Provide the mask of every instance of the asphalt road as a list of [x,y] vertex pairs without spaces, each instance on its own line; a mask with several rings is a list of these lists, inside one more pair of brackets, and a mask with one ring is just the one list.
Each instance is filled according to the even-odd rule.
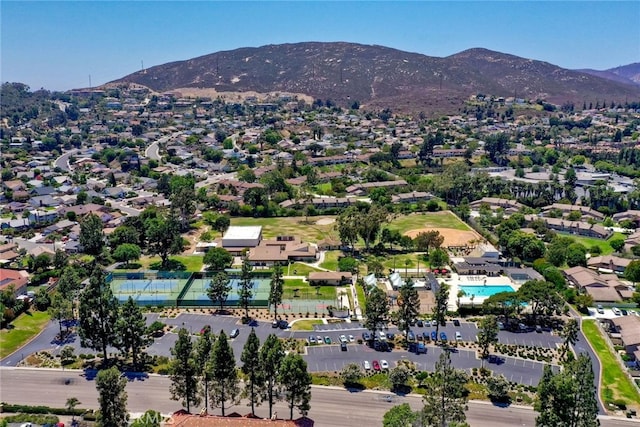
[[165,143],[174,138],[182,134],[182,132],[177,132],[160,138],[148,146],[144,153],[145,157],[155,160],[161,160],[161,157],[159,153],[160,145]]
[[78,152],[78,150],[71,150],[63,154],[54,161],[54,168],[57,167],[64,171],[69,171],[69,157]]
[[[0,379],[2,386],[0,390],[0,400],[9,403],[37,404],[63,408],[67,398],[74,397],[79,399],[83,408],[97,408],[97,394],[94,381],[82,376],[82,371],[69,371],[42,369],[0,368]],[[384,413],[392,406],[406,402],[417,410],[422,406],[420,396],[398,396],[383,392],[366,391],[362,392],[351,392],[338,388],[313,387],[309,417],[315,420],[317,426],[380,425]],[[126,389],[128,396],[128,409],[132,412],[143,412],[149,409],[154,409],[166,414],[181,409],[180,403],[170,400],[169,389],[170,382],[167,377],[153,375],[141,380],[130,380]],[[519,407],[498,407],[486,402],[477,402],[473,401],[468,404],[467,416],[469,424],[475,427],[497,427],[534,426],[536,413],[529,408]],[[601,426],[606,427],[639,426],[639,421],[607,417],[601,417]],[[275,409],[281,417],[286,417],[290,411],[280,402]],[[243,403],[229,410],[247,414],[249,410]],[[257,408],[257,415],[266,416],[268,409],[264,405]]]

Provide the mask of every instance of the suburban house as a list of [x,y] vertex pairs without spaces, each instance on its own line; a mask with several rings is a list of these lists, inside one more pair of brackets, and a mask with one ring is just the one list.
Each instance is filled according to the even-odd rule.
[[391,199],[393,203],[412,203],[422,201],[426,201],[430,200],[434,197],[431,193],[418,191],[416,191],[409,193],[403,193],[392,195]]
[[316,209],[321,210],[335,208],[343,208],[355,204],[358,200],[353,197],[320,197],[318,198],[311,198],[308,202],[300,199],[291,199],[283,201],[279,205],[283,208],[296,208],[309,203]]
[[481,199],[474,201],[469,204],[472,209],[477,210],[483,205],[487,205],[491,210],[495,210],[501,207],[507,213],[511,214],[519,212],[524,205],[514,200],[505,199],[501,198],[489,197],[485,197]]
[[609,320],[610,324],[610,335],[613,343],[624,346],[626,353],[634,358],[636,366],[640,368],[640,317],[636,316],[628,315],[626,316],[616,317]]
[[462,258],[452,259],[453,267],[459,275],[469,275],[480,276],[484,275],[489,276],[499,276],[502,272],[504,268],[499,262],[498,258],[464,257],[466,258]]
[[600,275],[596,272],[588,268],[580,266],[576,266],[568,269],[563,272],[568,281],[579,289],[585,292],[593,297],[594,301],[603,302],[615,302],[632,296],[633,292],[628,286],[621,282],[615,274],[604,274]]
[[325,271],[321,272],[310,272],[308,277],[308,281],[310,286],[321,286],[325,285],[334,286],[338,286],[351,283],[352,278],[352,274],[349,272],[342,272]]
[[292,236],[279,236],[272,240],[262,240],[259,245],[250,249],[247,256],[251,265],[256,266],[271,266],[277,263],[285,264],[289,262],[299,261],[306,262],[316,262],[317,251],[316,247],[308,243],[303,243],[299,238]]
[[350,185],[350,186],[346,188],[346,192],[352,194],[364,194],[375,188],[388,188],[403,187],[409,185],[405,180],[399,179],[400,180],[391,181],[369,182]]
[[232,254],[237,256],[241,255],[246,249],[253,248],[259,245],[262,239],[262,226],[229,226],[222,238],[215,239],[217,246],[223,248]]
[[0,264],[6,264],[12,262],[20,256],[18,252],[18,245],[14,243],[8,243],[0,246]]
[[626,211],[617,213],[612,216],[613,220],[618,223],[622,221],[627,220],[634,222],[635,222],[637,225],[640,220],[640,211],[638,210],[628,210]]
[[623,273],[631,261],[631,259],[623,258],[612,255],[601,256],[593,257],[587,260],[587,266],[600,272],[605,273]]
[[589,207],[585,206],[574,205],[558,203],[554,203],[554,204],[546,206],[541,209],[543,214],[543,215],[547,216],[550,211],[556,210],[561,212],[565,215],[577,211],[581,213],[582,217],[585,217],[593,219],[597,221],[604,221],[605,215]]
[[29,281],[29,276],[27,271],[21,270],[13,270],[0,268],[0,292],[10,288],[12,285],[14,288],[14,295],[17,296],[26,294],[27,290],[27,285]]
[[602,239],[608,239],[614,232],[598,224],[591,224],[587,222],[577,221],[571,221],[560,218],[554,218],[540,217],[534,214],[525,215],[525,220],[530,223],[535,220],[540,219],[544,221],[548,228],[560,232]]

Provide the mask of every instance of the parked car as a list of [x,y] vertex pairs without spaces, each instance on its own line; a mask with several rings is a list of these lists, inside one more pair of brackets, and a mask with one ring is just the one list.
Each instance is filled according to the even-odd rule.
[[421,342],[420,341],[417,345],[416,350],[416,354],[426,354],[427,350],[425,344]]
[[443,341],[447,341],[447,336],[445,332],[440,332],[440,340]]
[[383,341],[387,340],[386,339],[386,335],[384,331],[379,331],[378,336],[379,334],[379,339]]
[[438,326],[438,324],[437,320],[433,319],[431,322],[431,326],[434,327]]
[[275,321],[272,321],[272,328],[278,328],[279,326],[279,322],[277,320],[273,320]]
[[372,364],[374,372],[375,371],[380,371],[381,369],[381,367],[378,361],[377,360],[373,360]]
[[339,338],[341,343],[347,343],[347,337],[344,335],[340,335],[340,337]]
[[543,331],[542,326],[540,325],[536,325],[535,329],[536,333],[542,333]]
[[371,367],[369,361],[365,360],[363,363],[363,364],[365,371],[367,371],[371,369]]
[[366,331],[362,333],[362,337],[364,341],[370,341],[371,339],[371,334],[368,332]]
[[499,321],[497,323],[499,330],[505,330],[505,326],[503,322]]
[[421,320],[417,320],[416,325],[419,327],[423,327],[424,325],[423,321]]
[[426,331],[422,333],[422,334],[424,341],[428,341],[430,338],[430,336],[428,332]]
[[619,316],[620,314],[621,316],[621,311],[616,307],[612,307],[612,310],[614,314]]
[[352,335],[348,335],[348,338],[349,342],[353,343],[355,340],[354,336]]
[[600,314],[604,314],[604,309],[602,305],[600,304],[598,304],[597,307],[597,312]]
[[323,342],[322,337],[319,335],[317,335],[316,338],[317,343],[320,344]]
[[456,341],[458,341],[462,340],[462,337],[460,332],[458,331],[455,332],[455,337]]
[[384,360],[380,360],[380,365],[381,369],[385,370],[389,369],[389,365],[387,361],[383,359]]
[[308,340],[310,344],[315,344],[316,342],[316,340],[314,336],[312,335],[310,335],[308,339]]
[[407,340],[412,342],[415,341],[415,335],[413,331],[409,330],[407,334]]
[[327,344],[331,344],[332,342],[330,337],[329,336],[325,336],[324,338],[324,342]]
[[460,322],[459,319],[454,319],[453,322],[454,326],[460,326]]
[[629,314],[627,310],[625,309],[620,309],[622,315],[625,316]]
[[395,338],[395,334],[390,332],[387,332],[386,336],[388,340],[394,340]]
[[239,336],[239,329],[236,328],[231,331],[229,336],[231,337],[229,338],[235,338]]
[[278,327],[283,330],[289,328],[289,325],[287,321],[285,320],[280,320],[278,323]]
[[341,342],[340,347],[341,347],[341,351],[347,351],[347,343],[345,342]]

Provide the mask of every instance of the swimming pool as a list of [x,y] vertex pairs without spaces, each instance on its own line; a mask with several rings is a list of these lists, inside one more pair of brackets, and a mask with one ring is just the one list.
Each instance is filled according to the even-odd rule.
[[485,285],[487,286],[479,285],[458,285],[458,289],[464,292],[466,297],[470,297],[472,294],[476,297],[489,297],[498,293],[503,292],[513,292],[516,290],[512,287],[507,285]]

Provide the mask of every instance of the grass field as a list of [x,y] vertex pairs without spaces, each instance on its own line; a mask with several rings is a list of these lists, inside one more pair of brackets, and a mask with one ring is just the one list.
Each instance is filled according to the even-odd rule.
[[622,368],[616,359],[617,356],[611,351],[594,320],[584,320],[582,323],[582,331],[596,352],[602,366],[602,374],[601,383],[603,400],[606,402],[616,400],[626,400],[626,404],[640,410],[640,393],[635,386],[623,371]]
[[333,251],[326,251],[324,261],[320,265],[320,267],[330,270],[337,271],[338,269],[338,257],[343,253],[337,249]]
[[560,235],[572,238],[575,242],[580,243],[588,249],[594,246],[598,246],[601,250],[601,255],[608,255],[614,252],[613,248],[609,244],[610,241],[616,239],[625,239],[626,237],[624,234],[615,232],[612,237],[606,240],[594,238],[579,236],[574,235],[570,234],[559,233]]
[[334,229],[334,224],[322,225],[318,225],[316,222],[322,219],[333,219],[336,217],[326,216],[319,216],[317,217],[309,217],[309,223],[306,223],[304,217],[289,217],[267,218],[231,218],[231,225],[238,226],[254,226],[261,225],[263,237],[268,239],[283,235],[291,235],[300,237],[305,242],[317,242],[329,237],[338,238],[338,234]]
[[[335,300],[336,298],[336,288],[333,286],[328,286],[312,287],[301,279],[285,279],[283,300],[297,298],[304,299]],[[294,292],[295,289],[299,289],[297,293]],[[293,296],[297,294],[297,297]]]
[[313,325],[319,324],[323,324],[322,320],[297,320],[292,324],[291,328],[292,330],[307,331],[312,331],[314,330]]
[[[169,257],[169,261],[175,261],[182,264],[186,267],[186,271],[193,272],[200,272],[203,266],[203,255],[178,255]],[[143,257],[137,262],[140,266],[139,270],[151,270],[159,268],[159,265],[161,261],[160,257]],[[124,271],[132,271],[130,270],[121,270]],[[115,271],[122,271],[118,269]]]
[[303,263],[296,262],[289,265],[288,269],[284,271],[286,276],[307,276],[311,272],[323,271]]
[[22,314],[11,323],[12,329],[4,329],[0,331],[0,359],[9,355],[15,351],[40,332],[50,320],[50,315],[46,312],[33,311],[35,312],[27,312]]
[[465,231],[471,230],[472,229],[468,226],[455,215],[449,211],[440,211],[442,212],[424,213],[418,213],[399,217],[393,220],[389,225],[390,229],[398,230],[402,234],[411,230],[434,227],[434,229],[441,228],[447,228]]

